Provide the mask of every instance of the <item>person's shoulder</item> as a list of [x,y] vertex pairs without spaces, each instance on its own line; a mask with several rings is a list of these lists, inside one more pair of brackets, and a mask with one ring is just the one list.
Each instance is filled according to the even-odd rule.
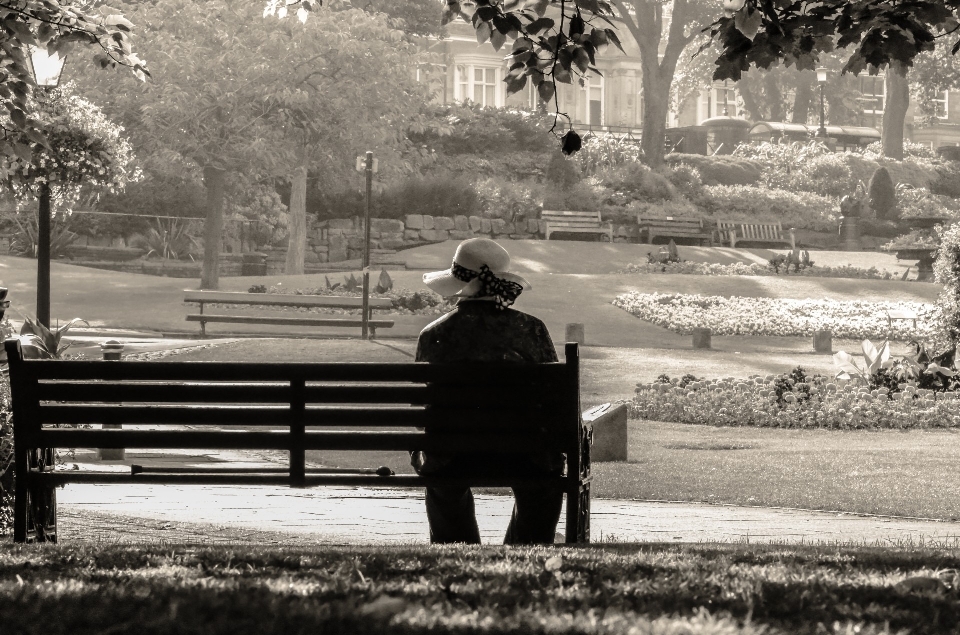
[[457,308],[455,308],[441,316],[423,328],[420,335],[422,335],[441,328],[451,320],[453,319],[457,313]]
[[511,308],[506,309],[506,310],[513,320],[520,324],[524,325],[528,328],[546,328],[542,320],[533,315]]

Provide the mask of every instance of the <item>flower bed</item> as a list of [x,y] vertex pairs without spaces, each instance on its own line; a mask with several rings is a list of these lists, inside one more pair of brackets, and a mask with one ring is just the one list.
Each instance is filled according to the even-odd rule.
[[873,389],[852,381],[833,381],[818,375],[796,383],[785,375],[756,376],[746,379],[690,380],[689,376],[681,380],[662,377],[660,381],[648,384],[638,384],[629,409],[631,418],[719,426],[751,426],[762,427],[851,429],[884,428],[895,429],[960,427],[960,393],[919,389],[908,386],[890,396],[885,388]]
[[[696,328],[710,328],[714,335],[810,336],[817,330],[830,330],[834,337],[855,339],[930,340],[934,335],[934,305],[914,302],[885,302],[733,297],[630,292],[617,297],[612,303],[640,318],[682,334],[689,334]],[[908,310],[918,314],[917,328],[903,320],[888,325],[886,310]]]
[[[768,265],[757,263],[746,264],[742,262],[730,264],[708,263],[684,261],[677,263],[652,263],[630,264],[624,269],[618,270],[617,274],[652,273],[726,276],[736,275],[753,276],[771,276],[780,275]],[[789,274],[810,277],[848,278],[890,280],[894,274],[872,267],[865,269],[851,266],[827,267],[813,265]]]

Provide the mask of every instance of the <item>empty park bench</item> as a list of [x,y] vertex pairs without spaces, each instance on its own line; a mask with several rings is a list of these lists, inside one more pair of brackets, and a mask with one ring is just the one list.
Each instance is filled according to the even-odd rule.
[[[206,322],[223,323],[334,327],[361,327],[362,322],[361,316],[340,318],[324,317],[307,317],[232,315],[204,313],[204,304],[222,304],[273,307],[329,308],[362,309],[362,298],[333,296],[278,294],[185,290],[184,303],[199,303],[199,314],[187,314],[186,320],[200,322],[201,336],[206,336]],[[393,308],[393,301],[386,298],[369,298],[369,309],[389,310]],[[391,328],[394,324],[394,320],[370,319],[367,324],[373,338],[377,328]]]
[[718,241],[721,245],[726,241],[731,248],[735,248],[740,241],[747,241],[753,243],[762,243],[788,246],[795,250],[795,238],[792,228],[784,238],[782,227],[780,222],[767,223],[723,220],[718,220],[716,229],[719,237]]
[[609,241],[613,243],[613,227],[611,221],[603,222],[599,212],[559,211],[542,210],[540,217],[545,223],[545,239],[549,240],[552,233],[558,232],[581,233],[588,233],[600,236],[606,235]]
[[917,326],[917,314],[913,311],[906,309],[888,309],[886,313],[889,326],[893,326],[894,321],[898,321],[911,322],[914,330]]
[[654,237],[663,237],[672,239],[679,238],[696,240],[702,246],[705,240],[709,246],[713,244],[712,233],[704,227],[702,219],[673,217],[643,217],[638,215],[637,220],[638,226],[641,236],[645,234],[647,243],[652,245]]
[[[582,420],[579,398],[579,354],[577,343],[565,344],[565,362],[530,365],[507,363],[253,363],[247,362],[24,360],[20,341],[13,337],[4,342],[9,361],[14,429],[15,484],[14,541],[57,541],[55,487],[70,483],[317,486],[416,487],[455,485],[495,487],[552,482],[562,487],[567,499],[565,538],[568,543],[589,542],[591,425]],[[522,453],[545,450],[565,453],[565,467],[562,475],[534,477],[510,474],[459,477],[394,475],[391,470],[338,470],[306,467],[306,451],[414,451]],[[55,470],[55,448],[214,449],[288,452],[287,468],[144,468],[123,472]],[[124,429],[101,429],[64,424],[122,424]],[[523,395],[523,399],[491,399],[491,395]]]

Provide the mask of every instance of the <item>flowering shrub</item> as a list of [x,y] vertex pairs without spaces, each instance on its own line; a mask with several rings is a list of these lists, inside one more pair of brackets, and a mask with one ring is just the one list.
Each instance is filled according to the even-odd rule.
[[111,193],[123,189],[127,181],[135,181],[141,178],[139,167],[135,167],[132,146],[123,136],[123,128],[109,120],[96,105],[72,93],[70,84],[45,94],[35,105],[36,115],[47,136],[49,149],[34,142],[32,157],[6,154],[0,157],[0,176],[12,189],[21,202],[38,194],[40,183],[49,183],[51,190],[51,206],[70,210],[86,188],[101,189]]
[[[742,262],[730,264],[708,263],[684,261],[672,263],[652,263],[630,264],[625,269],[617,270],[617,274],[652,273],[727,276],[733,275],[754,276],[774,276],[779,274],[768,265],[757,263],[746,264]],[[890,280],[893,274],[886,271],[881,271],[874,267],[864,269],[848,265],[835,267],[811,265],[789,275],[812,277],[874,279]]]
[[[710,328],[715,335],[811,336],[815,330],[831,330],[834,337],[859,339],[880,338],[899,340],[927,340],[932,336],[936,319],[933,305],[913,302],[885,302],[768,298],[754,298],[630,292],[617,297],[613,304],[640,318],[681,334],[690,334],[696,328]],[[905,309],[916,313],[918,317],[916,330],[904,320],[888,324],[886,310]]]
[[580,151],[575,154],[574,158],[584,175],[592,175],[606,168],[631,163],[639,163],[642,157],[642,152],[639,145],[632,140],[608,135],[589,135],[583,141]]
[[4,376],[0,382],[0,535],[12,528],[13,512],[14,475],[13,436],[13,429],[10,406],[9,380]]
[[834,381],[820,375],[809,377],[799,368],[788,375],[753,376],[746,379],[731,378],[690,382],[682,386],[678,379],[637,384],[634,399],[628,406],[631,417],[652,420],[718,426],[754,426],[759,427],[853,429],[883,428],[902,429],[960,427],[960,393],[935,391],[907,386],[901,391],[891,395],[886,388],[870,388],[851,381]]
[[944,286],[937,300],[937,305],[940,311],[939,333],[943,339],[950,342],[951,349],[960,343],[960,224],[955,224],[945,229],[940,236],[940,244],[934,264],[934,275],[937,283]]

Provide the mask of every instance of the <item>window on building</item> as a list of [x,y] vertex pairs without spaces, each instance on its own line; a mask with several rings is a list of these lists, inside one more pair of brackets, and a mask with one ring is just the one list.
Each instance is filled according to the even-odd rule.
[[934,116],[939,119],[947,119],[949,111],[948,104],[949,91],[945,90],[932,100],[934,108]]
[[604,125],[604,92],[603,77],[590,75],[584,79],[584,83],[582,88],[584,105],[583,122],[591,126],[600,126]]
[[703,91],[701,95],[699,111],[701,121],[709,118],[721,116],[738,116],[737,99],[737,95],[736,88],[724,81],[723,83],[714,85],[711,89]]
[[884,109],[885,94],[884,77],[880,76],[861,76],[859,79],[860,84],[861,100],[863,107],[863,112],[867,114],[882,114]]
[[498,107],[503,106],[504,97],[501,88],[501,71],[499,67],[472,65],[459,65],[455,68],[457,72],[455,100],[464,101],[468,100],[483,106]]

